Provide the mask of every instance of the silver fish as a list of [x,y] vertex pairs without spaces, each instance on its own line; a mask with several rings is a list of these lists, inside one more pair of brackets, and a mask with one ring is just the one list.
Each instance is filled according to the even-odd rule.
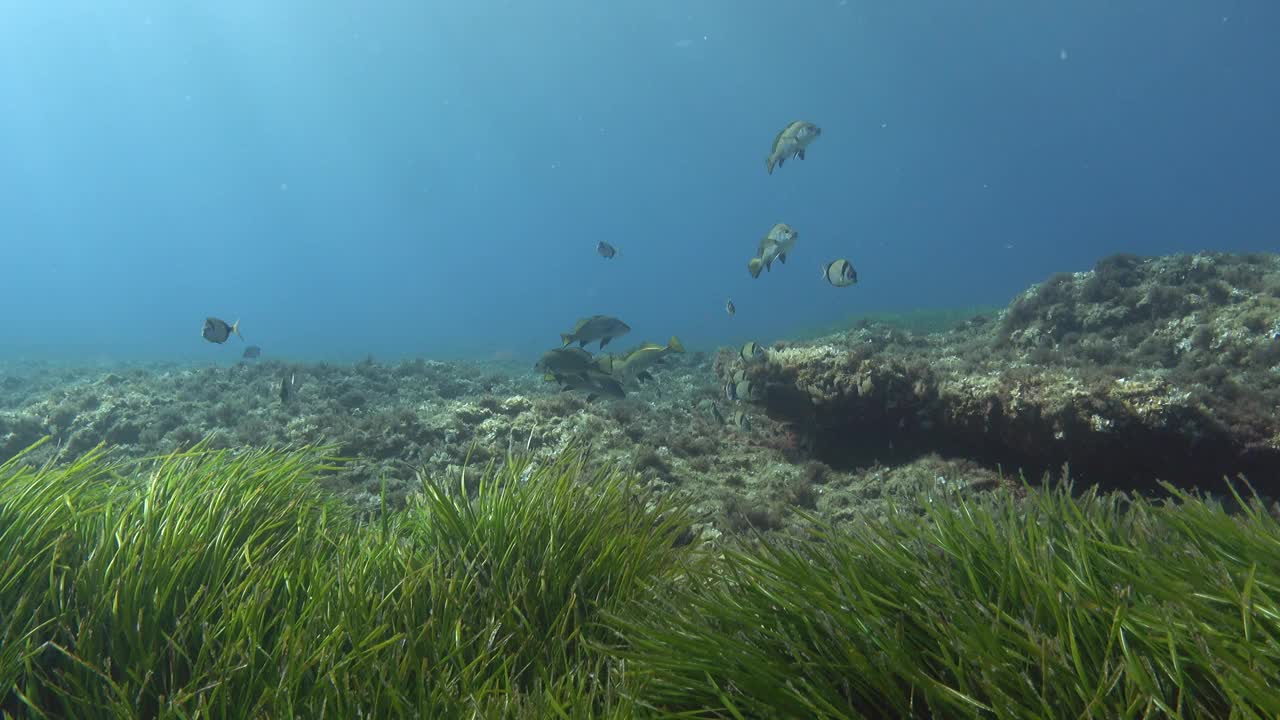
[[846,287],[857,282],[857,273],[849,261],[842,259],[837,259],[822,267],[822,274],[830,284],[836,287]]

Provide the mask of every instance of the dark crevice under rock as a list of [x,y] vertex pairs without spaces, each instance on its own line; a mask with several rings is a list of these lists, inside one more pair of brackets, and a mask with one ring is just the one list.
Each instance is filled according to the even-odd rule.
[[1019,296],[997,319],[977,319],[949,332],[915,335],[872,323],[813,342],[776,345],[762,362],[721,362],[721,374],[743,373],[762,389],[755,400],[772,418],[789,424],[804,437],[814,457],[838,469],[905,463],[929,453],[966,459],[1038,482],[1046,473],[1059,477],[1066,464],[1074,481],[1106,487],[1159,492],[1158,481],[1219,492],[1227,479],[1243,475],[1263,495],[1280,496],[1280,259],[1273,255],[1211,255],[1152,257],[1117,256],[1102,260],[1092,272],[1059,274]]

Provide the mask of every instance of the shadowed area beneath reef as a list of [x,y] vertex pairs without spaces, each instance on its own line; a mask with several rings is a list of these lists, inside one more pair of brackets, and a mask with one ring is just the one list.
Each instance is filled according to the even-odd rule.
[[774,419],[791,425],[819,460],[840,468],[907,462],[927,452],[962,458],[1036,479],[1069,463],[1072,476],[1107,487],[1156,490],[1155,481],[1218,490],[1223,478],[1244,475],[1263,494],[1280,495],[1280,371],[1280,262],[1275,255],[1194,255],[1145,259],[1113,255],[1086,273],[1058,274],[1022,294],[996,318],[978,317],[948,332],[919,335],[872,323],[810,343],[776,346],[758,363],[722,359],[716,364],[722,379],[745,378],[759,388],[753,400]]

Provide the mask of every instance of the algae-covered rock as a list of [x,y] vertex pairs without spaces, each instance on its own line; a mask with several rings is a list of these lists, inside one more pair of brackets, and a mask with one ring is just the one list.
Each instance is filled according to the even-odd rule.
[[[469,485],[486,466],[515,454],[545,460],[577,447],[597,466],[621,468],[652,491],[687,497],[706,533],[793,528],[809,513],[839,521],[882,514],[890,503],[905,505],[949,492],[1016,484],[1020,470],[1033,479],[1069,464],[1074,477],[1115,484],[1143,484],[1155,476],[1185,484],[1206,482],[1243,470],[1258,484],[1274,479],[1280,436],[1275,410],[1280,398],[1280,269],[1274,256],[1197,255],[1150,259],[1116,256],[1089,272],[1057,275],[1022,294],[1005,311],[967,321],[950,330],[915,333],[895,324],[871,321],[812,341],[776,343],[744,361],[741,349],[670,355],[645,383],[627,381],[627,398],[587,401],[582,392],[561,392],[523,362],[517,367],[476,362],[299,363],[271,360],[217,367],[168,364],[108,367],[0,364],[0,461],[47,435],[52,439],[24,461],[68,459],[104,441],[118,457],[139,458],[190,447],[201,440],[220,448],[332,444],[347,461],[327,482],[332,492],[373,513],[405,502],[426,477]],[[724,381],[732,375],[742,387],[739,401],[725,393]],[[282,400],[281,381],[297,383]]]
[[803,344],[774,347],[760,363],[723,362],[719,369],[722,380],[742,372],[761,389],[752,402],[805,437],[816,457],[837,467],[904,462],[934,451],[1036,476],[1069,463],[1075,477],[1108,485],[1144,488],[1157,478],[1183,485],[1212,485],[1225,475],[1246,474],[1251,481],[1274,490],[1280,475],[1280,259],[1273,255],[1198,255],[1150,258],[1122,255],[1103,259],[1091,272],[1058,274],[1019,295],[997,319],[978,318],[949,332],[917,335],[873,324]]

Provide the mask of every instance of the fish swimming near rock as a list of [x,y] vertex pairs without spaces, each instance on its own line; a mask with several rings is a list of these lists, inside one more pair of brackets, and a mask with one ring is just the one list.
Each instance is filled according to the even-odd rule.
[[239,321],[229,324],[220,318],[212,317],[207,317],[203,326],[202,333],[202,337],[210,342],[221,344],[225,342],[232,333],[244,340],[238,328]]
[[596,250],[599,255],[607,259],[611,259],[618,255],[619,253],[616,247],[605,241],[599,241]]
[[593,359],[590,353],[578,347],[565,347],[550,350],[544,353],[534,367],[538,371],[551,376],[584,373],[594,369]]
[[601,395],[616,397],[625,397],[625,391],[618,380],[600,369],[590,353],[578,347],[567,347],[548,350],[535,365],[535,369],[544,373],[543,378],[548,381],[553,381],[561,386],[561,391],[584,390],[588,392],[588,402]]
[[280,385],[279,394],[280,401],[286,404],[296,399],[298,391],[300,388],[300,382],[297,378],[295,373],[291,373],[286,377],[282,378]]
[[748,414],[743,410],[739,409],[734,412],[731,419],[732,425],[742,431],[746,431],[750,429],[750,424]]
[[748,341],[740,348],[739,357],[748,362],[752,362],[761,359],[765,356],[765,352],[764,348],[754,341]]
[[754,399],[756,392],[756,386],[752,381],[744,379],[735,381],[731,378],[725,385],[725,395],[728,400],[732,402],[737,402]]
[[618,356],[603,356],[597,360],[597,365],[602,371],[619,378],[633,377],[642,382],[653,379],[649,369],[663,361],[671,353],[685,353],[684,347],[678,338],[673,335],[665,346],[649,342],[637,346]]
[[787,158],[796,157],[802,160],[805,158],[805,151],[809,144],[821,135],[821,129],[813,123],[802,121],[792,121],[776,136],[766,160],[767,171],[771,175],[775,167],[781,167]]
[[762,269],[770,271],[772,262],[776,259],[785,265],[787,255],[793,248],[798,238],[798,233],[790,226],[784,223],[776,223],[758,244],[756,256],[749,261],[748,268],[753,278],[758,278]]
[[242,358],[247,359],[255,359],[260,357],[261,353],[261,348],[255,345],[251,345],[246,347],[242,354]]
[[731,298],[726,300],[725,309],[726,313],[732,318],[736,313],[736,306]]
[[838,259],[829,263],[822,267],[822,274],[830,285],[838,287],[846,287],[857,282],[857,275],[856,271],[848,260],[842,259]]
[[561,391],[579,390],[588,392],[586,400],[590,403],[602,395],[618,398],[624,398],[626,393],[621,383],[614,377],[602,372],[592,370],[584,373],[559,376],[555,379],[561,386]]
[[630,327],[622,321],[613,317],[602,315],[596,315],[581,319],[576,323],[572,331],[568,333],[561,333],[562,345],[567,346],[574,342],[578,343],[580,348],[590,343],[599,340],[601,349],[613,339],[624,335],[630,331]]

